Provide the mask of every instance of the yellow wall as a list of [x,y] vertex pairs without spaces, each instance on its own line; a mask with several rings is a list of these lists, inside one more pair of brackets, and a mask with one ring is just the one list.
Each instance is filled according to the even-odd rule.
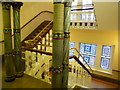
[[[79,43],[81,42],[86,43],[90,43],[97,44],[97,51],[96,55],[97,55],[96,61],[99,63],[95,63],[96,68],[95,69],[99,70],[103,70],[99,68],[100,64],[101,47],[101,45],[113,45],[113,51],[114,49],[113,54],[113,58],[110,60],[112,61],[111,64],[111,69],[114,70],[118,70],[118,30],[84,30],[76,29],[72,29],[71,32],[71,36],[70,40],[76,42],[76,48],[79,49]],[[110,70],[109,72],[111,72]]]
[[[4,40],[3,39],[3,23],[2,20],[3,22],[2,17],[2,4],[0,2],[0,41]],[[2,55],[2,51],[3,49],[2,48],[3,44],[1,42],[0,44],[0,55]]]
[[118,30],[118,2],[107,2],[103,1],[105,2],[101,2],[97,1],[99,2],[92,2],[94,3],[95,13],[97,20],[99,30]]
[[[43,11],[47,11],[45,10],[49,11],[53,11],[53,3],[51,2],[24,2],[23,6],[21,8],[21,27],[24,25],[30,20],[38,14]],[[31,22],[34,22],[30,25],[27,25],[26,27],[21,30],[21,40],[25,39],[26,35],[27,36],[35,29],[36,25],[38,25],[39,24],[40,26],[40,21],[42,24],[43,20],[47,19],[45,18],[50,18],[51,16],[50,17],[48,13],[48,16],[43,16],[43,13],[41,17],[43,17],[41,19],[39,18],[40,16],[37,17],[40,19],[35,19],[35,20]],[[39,23],[35,23],[38,22],[39,22]]]
[[51,2],[24,2],[23,6],[21,8],[21,26],[23,26],[25,24],[36,15],[42,11],[46,11],[45,10],[49,11],[53,11],[53,3]]
[[[21,22],[21,27],[25,24],[36,15],[42,11],[46,11],[45,10],[49,11],[53,11],[53,3],[51,2],[24,2],[22,7],[21,8],[20,18]],[[2,10],[2,6],[0,3],[0,41],[4,39],[3,36],[3,28],[2,21],[3,17],[2,19],[2,12],[1,14]],[[0,56],[2,52],[3,55],[4,53],[4,45],[2,44],[0,44]],[[11,6],[11,26],[13,29],[13,20],[12,22],[13,18],[13,11]],[[23,32],[25,31],[22,31],[22,34],[25,34],[27,34]],[[20,35],[23,36],[25,35]]]
[[[118,55],[119,63],[118,61],[119,71],[120,69],[120,24],[118,27],[119,32],[118,35],[119,40],[117,41],[119,42],[118,44],[119,50],[118,48],[119,54]],[[118,6],[119,4],[118,11],[118,15],[120,15],[120,1],[119,3]],[[118,23],[120,23],[120,17],[118,17]]]

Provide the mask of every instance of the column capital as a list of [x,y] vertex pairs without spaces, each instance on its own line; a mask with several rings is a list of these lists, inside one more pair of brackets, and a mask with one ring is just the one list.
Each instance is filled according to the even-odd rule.
[[20,7],[24,4],[21,2],[12,2],[12,4],[13,8],[20,9]]
[[11,2],[2,2],[2,6],[4,10],[10,10]]

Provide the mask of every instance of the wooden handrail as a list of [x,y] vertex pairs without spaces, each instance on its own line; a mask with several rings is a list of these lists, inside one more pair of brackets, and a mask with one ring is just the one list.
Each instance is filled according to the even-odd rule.
[[120,72],[120,70],[113,70],[111,71]]
[[52,21],[44,28],[43,28],[41,32],[36,35],[38,36],[34,36],[36,37],[31,40],[27,40],[27,42],[33,42],[44,30],[52,23],[54,22]]
[[[43,51],[34,49],[28,48],[22,48],[23,50],[27,50],[33,52],[37,52],[42,54],[46,54],[47,55],[52,56],[52,53],[50,52]],[[70,59],[74,58],[86,71],[92,76],[92,74],[90,72],[79,59],[74,55],[73,56],[69,56],[69,60]]]
[[[24,25],[20,28],[21,30],[27,25],[40,15],[43,13],[47,12],[50,13],[54,13],[51,11],[42,11],[39,13],[34,17],[30,20]],[[3,40],[1,41],[0,42],[1,43],[3,43],[5,41]],[[14,35],[13,33],[12,38]]]
[[22,29],[31,22],[36,18],[43,13],[47,12],[50,13],[54,13],[51,11],[42,11],[39,13],[29,21],[24,25],[20,28]]
[[22,48],[23,51],[26,50],[33,52],[37,52],[43,54],[49,55],[52,56],[52,53],[51,52],[47,52],[39,50],[28,48]]
[[83,54],[79,54],[81,53],[75,48],[70,48],[70,51],[72,49],[76,50],[76,51],[81,57],[90,69],[92,72],[93,74],[93,70],[92,69],[86,61],[82,55]]

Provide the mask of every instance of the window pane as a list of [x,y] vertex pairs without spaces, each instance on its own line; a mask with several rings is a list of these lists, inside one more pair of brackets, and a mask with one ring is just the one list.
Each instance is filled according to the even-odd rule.
[[[74,48],[75,46],[75,42],[70,42],[69,45],[70,48]],[[70,49],[72,50],[69,50],[69,56],[73,56],[74,54],[74,49]]]
[[102,52],[101,61],[100,68],[105,69],[107,69],[108,70],[110,65],[110,61],[112,53],[112,46],[104,45],[102,47]]
[[91,51],[91,44],[85,44],[85,48],[84,49],[85,53],[90,53]]
[[72,6],[76,6],[77,5],[77,1],[79,0],[73,0],[72,2]]
[[80,43],[80,53],[83,53],[81,54],[85,53],[89,54],[96,55],[96,49],[97,45],[95,44],[82,43]]
[[[96,49],[97,45],[95,44],[84,43],[80,43],[80,52],[83,56],[86,61],[90,66],[94,66],[95,61],[96,57],[95,54],[96,56]],[[82,58],[79,57],[79,58],[81,61],[82,62],[83,62]],[[85,65],[85,62],[84,63]]]
[[102,50],[102,56],[110,57],[111,55],[111,46],[103,45]]
[[90,66],[94,66],[95,62],[95,57],[94,56],[90,56],[89,66],[90,64]]
[[91,4],[92,4],[92,0],[82,0],[82,5]]
[[91,47],[91,53],[92,55],[96,55],[96,49],[97,45],[96,44],[92,44]]
[[[88,13],[82,14],[82,19],[80,20],[82,20],[85,21],[83,20],[88,21],[94,21],[95,16],[94,15],[93,11],[95,10],[91,9],[89,10],[82,10],[82,12],[90,12],[92,13]],[[82,0],[82,9],[84,9],[93,8],[92,4],[92,0]]]
[[101,58],[101,63],[100,67],[104,69],[109,69],[109,67],[110,59],[106,58]]
[[86,55],[83,56],[86,62],[89,63],[90,59],[90,56]]

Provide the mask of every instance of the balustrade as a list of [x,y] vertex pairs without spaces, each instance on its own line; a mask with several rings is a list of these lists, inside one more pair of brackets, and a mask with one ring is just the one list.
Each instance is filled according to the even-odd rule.
[[77,86],[84,87],[82,88],[90,87],[91,83],[91,77],[87,71],[81,66],[80,66],[79,62],[78,64],[75,60],[73,60],[69,62],[69,78],[68,83],[69,87],[73,87],[77,85]]
[[96,18],[93,11],[85,11],[87,12],[83,11],[85,12],[81,11],[71,11],[71,24],[70,22],[71,29],[75,29],[73,28],[78,29],[97,29],[97,23]]
[[[51,84],[51,78],[52,74],[51,70],[52,64],[52,57],[49,53],[49,55],[44,53],[44,54],[40,51],[39,50],[35,51],[36,48],[33,49],[35,50],[30,49],[30,50],[28,49],[24,52],[25,56],[23,59],[25,60],[25,73],[31,76],[44,81]],[[86,69],[84,68],[80,65],[78,61],[74,60],[76,58],[72,59],[74,58],[70,59],[69,64],[69,73],[68,84],[69,88],[72,88],[76,86],[76,85],[83,88],[87,88],[90,87],[91,83],[91,75],[87,72],[89,71],[84,70]],[[36,59],[37,56],[37,61]]]
[[[38,53],[36,56],[36,52],[27,51],[27,50],[24,52],[25,56],[23,59],[25,60],[25,74],[27,74],[38,79],[40,79],[46,82],[50,83],[50,77],[51,79],[50,75],[50,71],[49,70],[52,64],[51,56],[49,56],[44,54]],[[38,57],[38,59],[36,62],[36,57]]]
[[[51,73],[52,61],[52,56],[46,55],[42,53],[39,52],[41,51],[48,52],[52,52],[52,30],[50,30],[42,39],[37,45],[37,46],[33,48],[34,50],[32,51],[28,49],[25,52],[25,67],[26,65],[25,73],[38,79],[40,79],[46,82],[51,84],[52,72]],[[69,62],[69,71],[68,86],[71,88],[77,86],[75,85],[85,88],[90,87],[91,81],[91,77],[87,71],[82,67],[84,66],[82,66],[76,61],[72,59],[70,59]],[[69,49],[71,50],[75,49],[77,52],[78,54],[78,52],[79,51],[74,48]],[[79,54],[81,57],[82,55],[79,52]],[[38,51],[35,51],[36,50]]]
[[96,29],[97,25],[96,27],[96,22],[89,22],[77,21],[71,21],[70,26],[71,24],[71,29],[88,29],[89,31],[89,29],[93,30]]

